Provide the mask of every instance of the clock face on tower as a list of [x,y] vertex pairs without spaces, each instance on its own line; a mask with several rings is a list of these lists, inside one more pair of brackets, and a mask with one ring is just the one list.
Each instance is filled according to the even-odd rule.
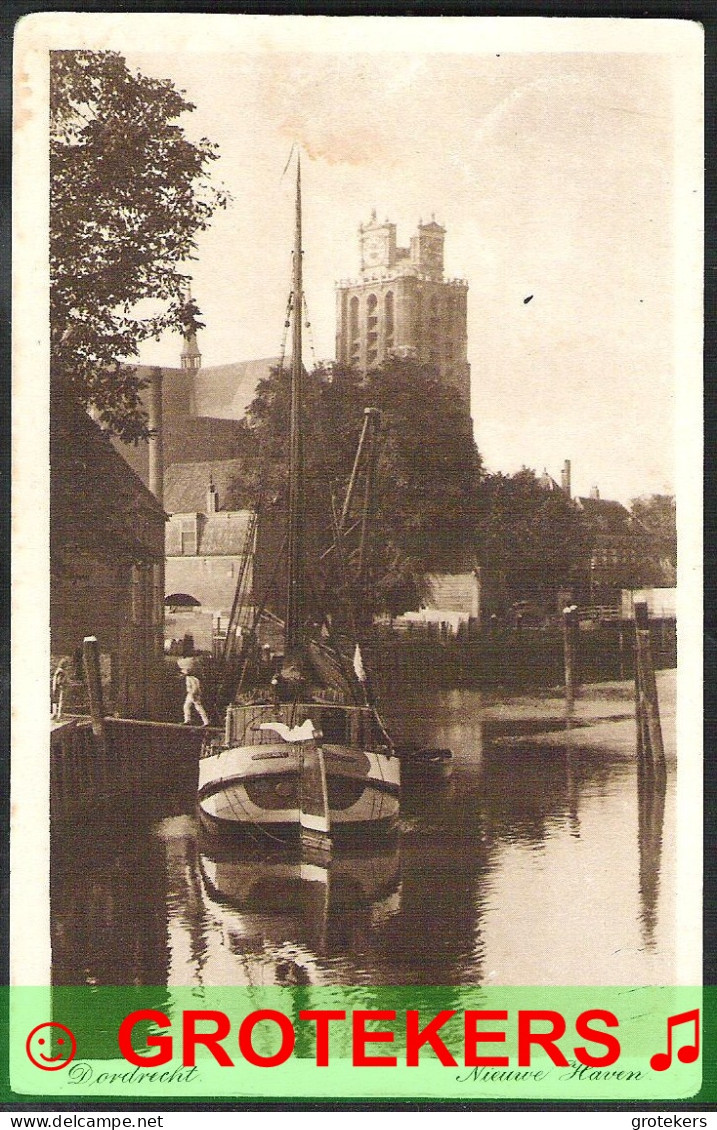
[[364,241],[363,250],[364,263],[369,266],[377,265],[382,262],[384,255],[384,242],[382,237],[378,234],[366,236]]
[[426,245],[423,250],[423,260],[426,267],[432,271],[440,269],[441,265],[441,248],[439,244],[431,242]]

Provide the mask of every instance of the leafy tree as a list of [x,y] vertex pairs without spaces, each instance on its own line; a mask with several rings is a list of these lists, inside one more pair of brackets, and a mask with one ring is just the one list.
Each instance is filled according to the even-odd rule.
[[548,609],[553,605],[559,589],[581,580],[590,554],[589,538],[582,518],[563,491],[546,489],[532,470],[524,469],[511,476],[500,473],[488,475],[481,485],[479,493],[480,512],[478,541],[485,589],[491,594],[496,608],[504,611],[519,599],[532,601]]
[[632,500],[631,513],[653,540],[659,556],[668,562],[672,567],[676,567],[677,558],[676,505],[674,496],[658,494],[642,496]]
[[[142,385],[132,367],[119,363],[137,356],[139,343],[169,328],[195,330],[201,327],[197,306],[186,298],[188,279],[180,264],[194,256],[196,234],[206,228],[215,209],[226,204],[226,196],[209,184],[208,171],[218,152],[208,139],[190,142],[176,119],[194,108],[170,82],[131,73],[121,55],[111,51],[54,51],[50,62],[50,277],[51,375],[54,386],[74,395],[85,407],[95,407],[105,427],[128,441],[147,435],[147,421],[138,399]],[[160,300],[164,311],[153,317],[143,317],[137,307],[145,299]]]
[[[304,447],[313,558],[332,541],[332,497],[339,509],[347,488],[365,408],[374,406],[382,413],[374,496],[372,591],[375,605],[396,612],[416,606],[425,572],[464,567],[473,560],[478,487],[483,467],[472,435],[471,422],[456,393],[437,379],[432,369],[397,357],[365,376],[340,366],[320,369],[306,375],[304,387]],[[287,371],[276,371],[261,384],[242,424],[238,453],[249,469],[234,483],[230,497],[232,505],[253,505],[259,497],[281,497],[286,491],[290,378]]]

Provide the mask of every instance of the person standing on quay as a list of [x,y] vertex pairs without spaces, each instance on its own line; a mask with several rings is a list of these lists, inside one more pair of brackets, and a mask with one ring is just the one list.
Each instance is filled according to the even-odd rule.
[[185,679],[186,689],[186,694],[183,709],[184,724],[191,724],[191,716],[192,706],[197,711],[204,727],[209,726],[209,719],[205,709],[201,700],[201,684],[199,679],[195,674],[188,672]]

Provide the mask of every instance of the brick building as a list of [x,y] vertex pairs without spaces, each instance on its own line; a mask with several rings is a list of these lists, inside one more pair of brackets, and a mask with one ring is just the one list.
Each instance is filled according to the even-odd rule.
[[220,460],[177,464],[167,467],[164,478],[165,505],[170,515],[166,529],[165,547],[166,559],[165,589],[166,593],[165,634],[167,638],[181,639],[187,634],[191,635],[197,648],[212,651],[213,641],[227,625],[238,584],[241,578],[246,599],[252,600],[256,546],[256,524],[252,510],[221,509],[222,502],[229,494],[233,477],[242,467],[241,461]]
[[675,583],[675,572],[668,561],[663,559],[656,541],[638,520],[620,502],[601,498],[596,486],[588,497],[575,497],[574,502],[582,516],[590,535],[589,577],[586,596],[591,604],[619,606],[623,590],[633,590],[649,587],[672,587]]
[[615,500],[601,498],[599,488],[595,485],[588,496],[571,496],[571,462],[565,459],[559,484],[544,470],[539,482],[546,491],[560,490],[568,496],[581,516],[587,536],[589,555],[580,571],[581,578],[575,594],[583,604],[618,607],[624,590],[634,590],[648,587],[669,588],[675,584],[675,568],[662,552],[656,540],[637,518],[621,503]]
[[[51,408],[50,444],[51,652],[54,661],[63,656],[76,656],[86,635],[95,635],[100,643],[107,708],[128,716],[152,717],[158,701],[158,679],[163,643],[164,533],[166,516],[160,503],[117,453],[106,436],[81,407],[54,398]],[[71,694],[67,706],[73,709]]]
[[360,275],[358,279],[340,282],[337,287],[337,362],[367,371],[380,366],[390,356],[411,357],[436,367],[442,380],[457,389],[467,409],[470,403],[470,367],[467,360],[467,281],[444,278],[444,251],[445,229],[434,220],[426,224],[420,223],[407,249],[397,245],[395,223],[378,223],[374,212],[369,223],[359,228],[360,257]]
[[221,616],[229,617],[238,578],[244,566],[244,558],[248,557],[248,586],[251,593],[251,575],[255,546],[249,540],[252,511],[220,509],[221,493],[237,464],[235,460],[215,463],[189,463],[167,467],[165,481],[165,504],[170,514],[166,529],[166,573],[165,588],[170,598],[173,593],[190,595],[204,607]]

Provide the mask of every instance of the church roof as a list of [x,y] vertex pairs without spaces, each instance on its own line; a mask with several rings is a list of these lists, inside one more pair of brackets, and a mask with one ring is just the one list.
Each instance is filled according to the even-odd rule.
[[258,383],[270,376],[271,370],[279,365],[281,359],[277,357],[239,362],[199,369],[195,374],[195,415],[200,416],[209,416],[218,418],[241,419],[254,397]]
[[163,403],[165,414],[175,411],[185,411],[189,401],[193,399],[192,416],[236,420],[242,419],[254,396],[258,383],[270,376],[271,370],[280,364],[280,357],[234,362],[222,365],[203,367],[197,370],[187,370],[177,367],[139,365],[135,367],[137,375],[146,380],[160,367],[163,377]]
[[164,473],[164,506],[167,513],[207,513],[207,494],[210,482],[216,487],[220,508],[232,481],[242,471],[244,464],[240,459],[229,460],[177,463],[168,466]]

